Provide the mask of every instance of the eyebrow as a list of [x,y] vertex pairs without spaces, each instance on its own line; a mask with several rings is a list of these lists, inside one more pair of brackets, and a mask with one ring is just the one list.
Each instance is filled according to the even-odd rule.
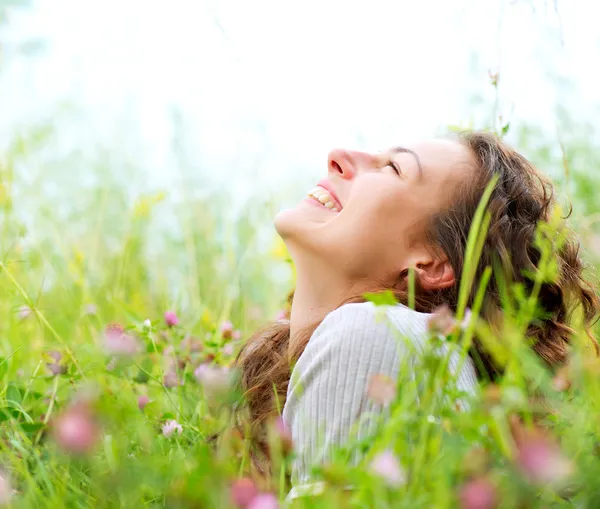
[[419,178],[423,178],[423,169],[421,164],[420,159],[416,152],[410,149],[401,146],[397,146],[393,148],[392,147],[392,152],[397,153],[406,153],[410,154],[415,158],[419,172]]

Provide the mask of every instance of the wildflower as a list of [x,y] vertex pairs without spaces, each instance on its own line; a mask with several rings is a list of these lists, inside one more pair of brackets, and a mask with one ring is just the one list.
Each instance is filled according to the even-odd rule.
[[11,484],[10,479],[6,473],[0,470],[0,505],[8,505],[14,493]]
[[273,421],[273,425],[274,439],[278,442],[281,452],[285,455],[289,454],[293,448],[292,433],[280,415]]
[[182,433],[182,426],[175,420],[168,420],[162,427],[162,432],[164,436],[168,438],[172,436],[176,431],[180,436]]
[[59,352],[54,350],[52,351],[47,352],[47,355],[52,358],[55,362],[59,362],[62,358],[62,354]]
[[198,339],[191,336],[188,336],[181,341],[180,348],[189,352],[200,352],[203,350],[203,346],[202,342]]
[[499,72],[493,72],[490,68],[488,71],[488,76],[493,87],[498,85],[499,77]]
[[232,339],[236,341],[240,339],[241,339],[242,335],[241,331],[236,329],[232,333]]
[[492,482],[485,478],[480,478],[469,481],[460,488],[459,495],[460,505],[462,509],[493,509],[497,507],[498,503],[498,499],[495,485]]
[[134,337],[126,333],[122,326],[118,324],[110,324],[105,328],[104,339],[104,348],[109,355],[120,356],[127,356],[136,354],[139,350],[139,345]]
[[247,478],[236,479],[232,485],[230,490],[232,502],[239,508],[243,509],[247,508],[249,504],[258,493],[258,491],[253,481]]
[[47,356],[54,360],[54,362],[46,363],[47,367],[51,373],[55,376],[66,373],[67,371],[67,367],[59,363],[62,358],[62,354],[59,352],[54,350],[47,352]]
[[234,352],[235,347],[233,343],[229,343],[223,347],[222,352],[225,356],[231,356],[235,353]]
[[152,324],[150,320],[149,319],[145,319],[143,323],[143,327],[144,329],[150,331],[152,327]]
[[368,397],[376,403],[385,406],[390,404],[396,398],[396,384],[391,377],[381,374],[377,374],[372,376],[369,382],[367,393]]
[[214,367],[207,364],[200,364],[193,373],[199,383],[203,386],[206,395],[219,396],[225,394],[229,388],[230,382],[230,373],[228,369],[224,367]]
[[67,372],[67,367],[58,363],[48,363],[46,364],[50,372],[55,376],[59,375],[64,374]]
[[223,321],[220,325],[220,332],[222,337],[226,339],[230,339],[232,337],[233,331],[234,330],[233,325],[231,321],[225,320],[227,321]]
[[447,304],[443,304],[443,305],[435,309],[428,321],[428,330],[433,334],[445,336],[449,335],[456,328],[456,320],[451,310]]
[[279,310],[275,317],[275,321],[284,321],[288,320],[288,315],[286,310],[280,309],[282,310]]
[[100,428],[89,406],[84,403],[77,403],[69,408],[58,417],[53,424],[53,436],[58,446],[66,452],[73,454],[83,454],[91,451],[98,441],[101,433]]
[[557,484],[567,479],[573,472],[573,464],[563,455],[558,446],[550,437],[540,429],[526,430],[515,415],[510,420],[511,429],[517,449],[517,466],[533,484]]
[[172,327],[173,327],[179,324],[179,320],[175,312],[173,311],[166,311],[164,315],[165,323],[166,321],[167,326]]
[[277,499],[274,494],[266,493],[262,493],[255,496],[247,507],[247,509],[279,509],[279,504]]
[[561,481],[568,477],[573,472],[573,465],[567,458],[563,456],[557,446],[540,436],[520,445],[518,457],[517,461],[519,466],[526,476],[533,482],[537,484],[542,484],[553,483]]
[[163,385],[168,388],[172,388],[178,386],[180,383],[179,379],[176,372],[172,371],[169,371],[164,375],[163,380]]
[[140,410],[143,410],[146,405],[150,402],[149,397],[146,395],[140,395],[137,400],[138,406]]
[[163,351],[163,354],[166,358],[166,366],[165,371],[174,371],[186,369],[185,368],[187,362],[186,358],[175,355],[174,350],[170,345],[168,348]]
[[20,320],[24,320],[28,318],[33,314],[33,310],[28,305],[24,305],[19,308],[17,312],[17,315]]
[[374,474],[380,477],[391,487],[399,487],[405,484],[407,480],[405,472],[393,452],[387,450],[376,455],[370,465],[370,471]]

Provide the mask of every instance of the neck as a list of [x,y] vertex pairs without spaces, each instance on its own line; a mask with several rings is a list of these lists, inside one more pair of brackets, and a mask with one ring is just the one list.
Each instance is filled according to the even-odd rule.
[[349,296],[349,292],[353,292],[358,289],[351,281],[335,273],[330,266],[321,266],[316,263],[296,262],[296,285],[291,309],[290,322],[290,342],[293,343],[296,339],[299,332],[308,327],[323,320],[327,314],[334,310]]

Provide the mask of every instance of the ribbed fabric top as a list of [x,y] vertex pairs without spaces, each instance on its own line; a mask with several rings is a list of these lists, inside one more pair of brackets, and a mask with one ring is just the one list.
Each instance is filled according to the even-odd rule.
[[[358,429],[356,425],[359,418],[364,412],[377,413],[384,410],[366,396],[371,376],[382,373],[397,380],[400,367],[411,364],[402,362],[402,357],[408,355],[408,348],[400,339],[405,336],[417,347],[423,344],[427,337],[427,320],[432,315],[414,311],[402,305],[377,307],[370,303],[347,304],[328,314],[313,334],[293,370],[283,411],[283,419],[290,428],[294,442],[296,455],[292,473],[292,483],[295,487],[310,483],[310,468],[327,460],[332,448],[343,445],[351,436],[360,438],[371,435],[374,419],[361,420]],[[472,392],[478,383],[472,361],[468,358],[456,380],[460,390]],[[451,358],[450,368],[456,370],[458,358]],[[387,315],[388,320],[381,318],[380,313]]]

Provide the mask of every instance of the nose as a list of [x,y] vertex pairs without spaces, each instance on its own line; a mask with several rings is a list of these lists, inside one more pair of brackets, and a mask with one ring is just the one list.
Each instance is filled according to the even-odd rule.
[[368,153],[357,151],[353,151],[342,149],[333,149],[328,156],[328,170],[330,174],[335,174],[346,179],[352,179],[359,172],[374,166],[374,157]]

